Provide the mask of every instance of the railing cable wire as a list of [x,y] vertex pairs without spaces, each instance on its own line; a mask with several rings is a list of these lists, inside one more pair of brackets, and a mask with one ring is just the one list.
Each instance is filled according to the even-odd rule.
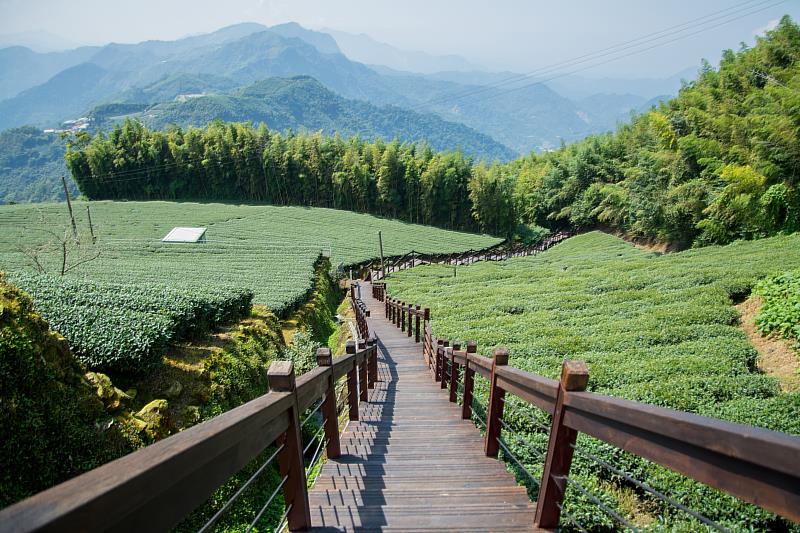
[[319,410],[324,402],[324,400],[320,400],[312,412],[307,415],[303,420],[300,425],[301,428],[305,426]]
[[637,532],[641,531],[618,513],[609,507],[593,493],[584,487],[578,482],[567,476],[557,476],[556,479],[562,479],[576,488],[580,492],[598,506],[602,510],[621,524],[631,530]]
[[250,533],[255,526],[261,518],[264,513],[282,488],[288,479],[288,475],[285,475],[279,484],[275,489],[264,505],[257,514],[253,521],[249,525],[245,532],[246,533]]
[[577,527],[582,533],[588,533],[588,531],[579,523],[575,517],[564,509],[562,503],[556,503],[556,505],[559,509],[562,514],[567,518],[567,520]]
[[576,445],[572,444],[573,449],[580,455],[599,464],[608,470],[670,505],[689,514],[702,523],[718,531],[730,533],[730,531],[717,523],[655,489],[624,471],[617,468],[606,461],[590,453],[580,449]]
[[219,519],[224,513],[241,495],[264,470],[285,446],[283,443],[277,449],[235,493],[225,503],[203,526],[197,533],[204,533],[209,530]]
[[501,438],[497,438],[497,441],[503,450],[513,461],[527,476],[530,480],[534,482],[537,487],[540,485],[540,481],[533,476],[516,456],[513,452],[511,452],[507,445]]

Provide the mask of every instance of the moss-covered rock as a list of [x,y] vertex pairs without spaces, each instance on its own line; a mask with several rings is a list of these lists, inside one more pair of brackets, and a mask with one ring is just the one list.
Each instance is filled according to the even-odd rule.
[[27,295],[6,283],[4,276],[0,273],[0,432],[3,436],[0,446],[0,508],[130,451],[131,442],[125,428],[109,419],[103,402],[84,375],[84,370],[73,356],[62,336],[51,331],[35,311]]
[[[136,424],[146,435],[149,439],[156,440],[167,436],[170,432],[170,422],[168,413],[169,405],[167,400],[161,399],[157,399],[150,402],[138,411],[132,418],[137,420]],[[137,421],[145,422],[143,427]]]

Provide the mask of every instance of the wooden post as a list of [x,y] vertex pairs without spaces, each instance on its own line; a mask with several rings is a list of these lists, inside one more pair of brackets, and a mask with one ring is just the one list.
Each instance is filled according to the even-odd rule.
[[[328,385],[321,408],[321,412],[324,420],[324,429],[325,437],[328,443],[326,448],[327,458],[335,458],[339,457],[341,453],[340,448],[336,399],[335,382],[331,369],[328,380]],[[317,349],[316,355],[317,359],[317,363],[319,367],[332,367],[332,356],[330,348],[322,347]]]
[[560,515],[560,509],[566,488],[566,477],[569,473],[575,444],[577,436],[577,431],[568,427],[563,424],[565,410],[563,404],[568,393],[572,391],[585,391],[588,382],[589,374],[585,363],[576,361],[564,361],[553,415],[547,454],[545,461],[537,504],[536,517],[537,526],[543,528],[554,528],[558,526]]
[[449,347],[449,341],[444,339],[442,349],[438,351],[440,360],[439,359],[440,371],[440,389],[446,389],[449,375],[447,370],[448,358],[447,352],[446,348]]
[[406,321],[406,307],[405,302],[400,301],[402,302],[399,302],[400,318],[400,322],[399,326],[401,331],[403,332],[405,331]]
[[498,347],[493,352],[492,374],[491,375],[489,404],[487,414],[485,441],[485,452],[487,456],[497,457],[499,449],[499,444],[498,440],[501,434],[501,422],[503,414],[505,391],[497,386],[497,378],[496,373],[497,367],[507,365],[508,361],[508,352],[506,348]]
[[384,297],[384,302],[385,318],[390,321],[390,298],[386,297]]
[[415,342],[418,343],[420,342],[420,306],[416,304],[415,325],[415,332],[416,330],[415,338]]
[[458,365],[456,362],[454,353],[461,350],[462,342],[460,341],[454,341],[453,346],[449,353],[450,359],[450,389],[449,402],[457,403],[459,371]]
[[363,358],[359,367],[359,381],[360,401],[368,401],[368,355],[366,352],[366,341],[363,339],[359,339],[358,344],[358,350]]
[[407,334],[407,337],[412,337],[413,333],[413,325],[412,318],[413,306],[412,304],[408,304],[407,309],[407,326],[406,330]]
[[377,351],[377,344],[376,339],[373,334],[367,341],[367,345],[370,349],[369,357],[368,388],[374,389],[375,384],[378,380]]
[[462,419],[471,419],[472,413],[472,406],[474,379],[474,369],[471,368],[469,364],[469,355],[477,353],[477,344],[474,340],[467,343],[466,350],[467,354],[464,375],[464,387],[462,411]]
[[89,204],[86,206],[87,210],[87,215],[90,232],[91,240],[92,238],[92,244],[95,244],[97,240],[93,230],[93,225],[91,217],[90,208]]
[[436,344],[433,355],[434,361],[434,378],[437,383],[441,380],[441,375],[440,354],[443,348],[443,339],[437,339]]
[[380,279],[385,279],[385,275],[386,275],[384,259],[382,240],[382,235],[381,231],[378,231],[379,245],[379,249],[381,262],[381,266],[382,278]]
[[285,505],[291,507],[288,517],[288,526],[291,531],[306,530],[311,527],[310,507],[308,497],[302,446],[294,369],[291,361],[274,361],[270,366],[267,373],[268,377],[269,389],[276,392],[288,392],[292,394],[293,404],[289,413],[289,425],[281,440],[284,447],[278,455],[279,467],[282,476],[288,476],[283,488]]
[[[357,361],[354,356],[352,367],[347,373],[348,398],[349,416],[349,420],[354,421],[359,420],[357,373]],[[347,341],[346,346],[346,354],[356,354],[356,345],[355,341]]]
[[73,237],[76,242],[78,241],[78,235],[77,228],[73,212],[69,191],[66,182],[65,178],[62,174],[61,178],[67,204],[72,227]]

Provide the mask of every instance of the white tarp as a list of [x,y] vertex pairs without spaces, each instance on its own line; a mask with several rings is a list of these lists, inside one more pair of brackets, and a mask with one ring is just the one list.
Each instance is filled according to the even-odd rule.
[[201,242],[204,241],[204,235],[206,231],[206,227],[174,227],[162,240],[162,242],[193,243]]

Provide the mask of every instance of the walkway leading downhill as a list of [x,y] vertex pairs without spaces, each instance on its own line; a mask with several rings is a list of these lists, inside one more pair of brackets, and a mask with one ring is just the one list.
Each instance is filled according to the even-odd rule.
[[383,304],[372,298],[370,284],[362,284],[362,298],[371,311],[370,329],[379,339],[379,381],[371,392],[369,402],[362,404],[359,422],[350,422],[341,436],[342,456],[326,463],[310,494],[313,531],[321,532],[348,531],[395,531],[412,532],[435,531],[472,532],[533,531],[534,505],[530,502],[524,487],[519,486],[501,462],[483,455],[483,438],[471,421],[462,420],[460,407],[448,401],[448,394],[434,383],[422,357],[421,344],[416,344],[385,319]]

